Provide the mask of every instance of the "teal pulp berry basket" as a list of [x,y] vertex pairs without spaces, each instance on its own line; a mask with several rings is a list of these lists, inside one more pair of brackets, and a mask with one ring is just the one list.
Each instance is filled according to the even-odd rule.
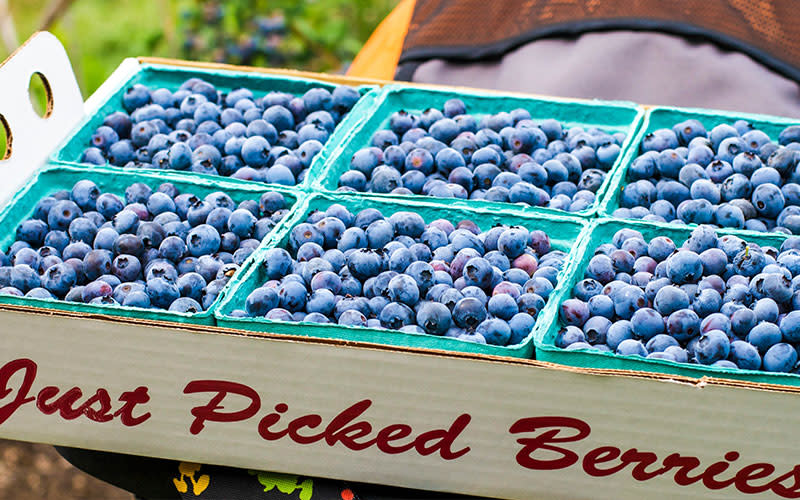
[[[644,115],[644,109],[630,102],[587,101],[551,98],[528,97],[453,88],[446,89],[400,85],[387,85],[376,99],[371,110],[371,116],[357,124],[343,143],[333,151],[318,174],[314,176],[314,188],[330,192],[337,190],[339,177],[350,168],[350,160],[354,153],[370,144],[371,134],[382,129],[388,129],[390,117],[394,112],[401,110],[417,113],[429,108],[442,108],[447,99],[458,98],[465,103],[468,114],[479,117],[517,108],[523,108],[529,111],[533,120],[556,119],[567,126],[598,127],[609,132],[624,132],[626,136],[619,156],[596,194],[597,198],[594,205],[573,215],[591,218],[596,212],[599,202],[610,185],[613,172],[621,166],[625,151],[631,147]],[[535,209],[536,213],[568,214],[568,212],[550,208],[481,200],[472,200],[476,206],[497,210],[506,210],[513,206],[517,210]],[[398,195],[375,193],[363,193],[368,196],[404,203],[410,200],[423,199],[446,205],[453,203],[451,198],[438,198],[421,195]]]
[[[572,351],[559,348],[554,344],[563,325],[559,318],[559,309],[564,300],[571,298],[574,285],[584,277],[584,272],[597,246],[609,242],[617,231],[624,228],[633,229],[641,232],[646,241],[658,236],[670,237],[679,247],[691,235],[692,227],[652,222],[599,218],[587,227],[571,257],[564,281],[554,292],[542,313],[534,334],[536,356],[538,360],[585,368],[622,370],[671,374],[695,378],[707,377],[730,378],[758,383],[763,383],[800,386],[800,375],[749,370],[739,370],[623,355],[586,349]],[[751,243],[778,248],[788,236],[774,233],[756,233],[755,237],[742,238]],[[718,230],[719,236],[736,233]]]
[[[285,188],[261,186],[243,181],[199,178],[189,179],[163,171],[122,171],[105,167],[85,168],[63,165],[51,165],[42,169],[17,193],[0,213],[0,249],[5,251],[15,240],[16,229],[19,224],[30,217],[38,201],[59,190],[70,189],[77,181],[85,179],[93,181],[101,191],[113,193],[124,198],[125,188],[134,183],[143,183],[155,190],[161,183],[170,182],[182,193],[192,193],[200,197],[219,191],[225,192],[237,203],[250,199],[258,201],[262,193],[270,191],[280,192],[284,197],[289,213],[261,243],[262,247],[268,244],[284,222],[292,218],[292,210],[305,195],[301,192]],[[0,295],[0,304],[8,304],[37,307],[88,314],[151,320],[214,325],[213,311],[230,288],[230,282],[209,309],[199,313],[181,313],[162,310],[106,305],[75,303],[52,299],[43,299]],[[241,267],[237,274],[247,267],[247,261]],[[254,258],[254,253],[248,260]]]
[[[267,282],[262,263],[266,250],[276,247],[287,248],[289,236],[292,228],[305,220],[312,211],[325,209],[336,202],[354,213],[366,208],[378,209],[387,217],[398,211],[412,211],[420,214],[426,222],[444,218],[454,223],[466,219],[474,220],[482,230],[487,230],[497,224],[523,226],[531,230],[536,229],[544,230],[550,236],[552,248],[569,252],[588,223],[582,219],[548,214],[505,210],[499,211],[482,206],[471,206],[467,203],[447,207],[424,200],[404,200],[403,204],[396,201],[344,194],[324,193],[307,198],[296,212],[294,217],[276,233],[270,245],[261,247],[254,256],[245,272],[232,283],[231,293],[227,294],[215,314],[219,326],[241,330],[379,344],[522,358],[531,358],[533,353],[532,334],[524,342],[510,347],[477,344],[454,338],[361,327],[353,327],[325,324],[284,322],[260,318],[240,318],[229,316],[232,311],[245,308],[245,302],[249,293]],[[564,279],[563,271],[559,275],[559,280]]]
[[[139,64],[137,71],[118,85],[109,89],[107,95],[101,97],[101,102],[62,143],[51,156],[52,161],[69,164],[81,164],[80,159],[84,150],[91,145],[91,136],[107,115],[116,111],[123,111],[122,98],[126,90],[135,84],[142,84],[153,89],[163,87],[175,92],[183,82],[190,78],[197,77],[207,81],[223,92],[228,92],[237,88],[248,88],[259,97],[271,91],[279,91],[301,96],[308,90],[315,87],[320,87],[332,90],[337,86],[321,80],[263,73],[215,69],[192,68],[148,63]],[[294,186],[301,190],[309,186],[314,171],[318,170],[335,145],[342,141],[349,131],[369,115],[378,92],[369,86],[361,86],[357,89],[363,95],[350,112],[341,121],[312,162],[304,181]],[[218,176],[182,171],[172,171],[177,174],[199,178],[214,179]],[[107,167],[122,170],[122,167],[109,166]],[[270,186],[275,184],[264,184]]]
[[[713,110],[702,109],[667,107],[654,107],[647,110],[644,120],[630,147],[622,153],[621,166],[613,172],[612,187],[605,194],[599,205],[598,215],[611,217],[614,211],[620,207],[620,199],[623,188],[628,184],[628,170],[633,162],[641,153],[640,146],[645,136],[658,129],[667,128],[671,129],[674,125],[689,119],[698,119],[709,131],[714,127],[721,124],[732,124],[736,121],[742,119],[747,121],[767,134],[773,141],[777,141],[780,132],[788,126],[800,124],[800,120],[791,118]],[[741,229],[726,228],[723,230],[744,238],[757,237],[765,233],[756,231]]]

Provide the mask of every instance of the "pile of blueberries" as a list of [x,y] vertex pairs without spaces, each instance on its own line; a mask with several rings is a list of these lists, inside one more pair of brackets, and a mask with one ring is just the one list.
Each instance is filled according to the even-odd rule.
[[790,237],[782,243],[780,249],[753,244],[733,235],[719,236],[711,225],[700,225],[679,249],[670,238],[661,235],[647,242],[640,232],[624,228],[614,235],[612,241],[597,247],[584,272],[584,278],[573,287],[573,296],[560,305],[560,318],[565,327],[557,334],[556,345],[566,349],[587,349],[666,360],[730,368],[798,373],[798,350],[800,346],[800,237]]
[[789,126],[780,133],[777,145],[764,133],[742,119],[734,123],[717,125],[708,132],[699,120],[690,119],[675,125],[672,129],[659,129],[645,136],[641,145],[642,154],[628,168],[628,182],[620,195],[620,207],[612,213],[616,217],[668,222],[707,224],[722,227],[800,234],[800,126]]
[[280,193],[266,192],[258,200],[246,200],[237,205],[225,192],[214,192],[202,199],[190,193],[180,193],[172,183],[161,184],[155,191],[142,182],[128,185],[123,199],[112,193],[102,193],[96,184],[88,180],[79,180],[72,189],[56,192],[37,202],[32,216],[18,226],[15,241],[6,252],[0,252],[0,294],[96,304],[105,304],[160,309],[193,314],[208,309],[237,270],[267,234],[287,214],[286,201]]
[[574,212],[589,208],[595,202],[596,193],[619,155],[625,133],[610,134],[599,129],[574,127],[566,129],[556,120],[533,121],[528,111],[522,108],[477,118],[467,114],[464,102],[454,98],[445,102],[442,110],[430,108],[417,115],[402,110],[391,114],[388,130],[374,132],[369,146],[356,152],[350,160],[350,169],[341,175],[338,182],[339,190],[484,200],[543,206]]
[[354,214],[341,205],[333,204],[325,211],[316,211],[290,231],[288,249],[274,248],[264,258],[263,269],[266,282],[246,297],[245,308],[231,312],[233,317],[265,317],[272,320],[312,322],[389,329],[457,338],[469,341],[503,346],[519,344],[531,331],[538,315],[556,284],[557,275],[565,260],[565,252],[551,249],[549,237],[543,231],[498,225],[483,233],[473,221],[464,220],[455,225],[441,218],[426,225],[420,214],[402,211],[385,218],[376,208],[367,208]]
[[225,94],[200,78],[189,78],[175,93],[166,88],[151,89],[138,83],[127,89],[122,98],[124,110],[109,114],[91,137],[91,145],[82,153],[81,162],[103,165],[107,164],[129,168],[149,168],[188,171],[284,185],[295,185],[303,181],[310,165],[337,125],[361,97],[356,89],[340,85],[331,92],[324,88],[312,88],[300,97],[274,90],[257,99],[249,89],[240,88]]

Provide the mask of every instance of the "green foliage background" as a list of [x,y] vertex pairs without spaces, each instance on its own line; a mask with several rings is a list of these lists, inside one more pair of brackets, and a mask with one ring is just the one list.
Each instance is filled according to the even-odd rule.
[[[325,72],[343,72],[373,30],[399,0],[238,0],[216,1],[192,0],[74,0],[50,29],[66,47],[84,97],[88,97],[108,77],[124,58],[136,56],[154,56],[302,69]],[[40,28],[44,13],[53,0],[8,0],[19,44]],[[270,55],[259,54],[244,60],[231,52],[230,48],[254,43],[258,45],[269,44]],[[266,37],[259,35],[256,20],[261,18],[282,19],[283,28],[279,34]],[[43,91],[34,87],[32,96],[35,105],[44,101]],[[0,60],[5,59],[11,52],[0,43]],[[5,151],[5,135],[0,129],[0,153]],[[216,12],[222,15],[209,22],[208,12]],[[187,39],[194,40],[194,47],[188,48]]]
[[[184,49],[186,32],[192,31],[198,36],[205,36],[214,43],[220,35],[237,42],[251,35],[256,17],[284,16],[286,32],[278,41],[277,51],[281,57],[255,59],[253,63],[275,65],[276,60],[284,67],[330,72],[342,72],[377,25],[396,6],[397,0],[232,0],[221,2],[189,0],[75,0],[51,30],[65,44],[85,97],[90,95],[108,76],[125,57],[145,55],[180,58],[191,56],[197,59],[212,61],[218,58],[213,46],[189,53]],[[48,0],[10,0],[9,5],[20,43],[39,28],[44,9],[52,2]],[[219,23],[193,22],[198,13],[216,4],[222,6],[223,16]],[[0,57],[4,58],[9,54],[5,48],[0,48]]]

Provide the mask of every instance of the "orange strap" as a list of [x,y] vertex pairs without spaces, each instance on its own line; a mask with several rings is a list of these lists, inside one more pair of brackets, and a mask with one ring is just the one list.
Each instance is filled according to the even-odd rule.
[[414,9],[416,0],[401,0],[397,6],[381,23],[372,34],[355,58],[347,72],[348,76],[389,80],[393,79]]

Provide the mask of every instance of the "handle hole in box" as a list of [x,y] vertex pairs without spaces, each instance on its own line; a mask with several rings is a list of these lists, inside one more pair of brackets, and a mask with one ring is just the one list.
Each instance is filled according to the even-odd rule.
[[0,160],[6,160],[10,158],[12,150],[12,135],[6,118],[0,113]]
[[29,97],[34,110],[43,118],[47,118],[52,114],[53,108],[53,97],[50,85],[46,77],[41,72],[35,72],[31,77],[29,84]]

